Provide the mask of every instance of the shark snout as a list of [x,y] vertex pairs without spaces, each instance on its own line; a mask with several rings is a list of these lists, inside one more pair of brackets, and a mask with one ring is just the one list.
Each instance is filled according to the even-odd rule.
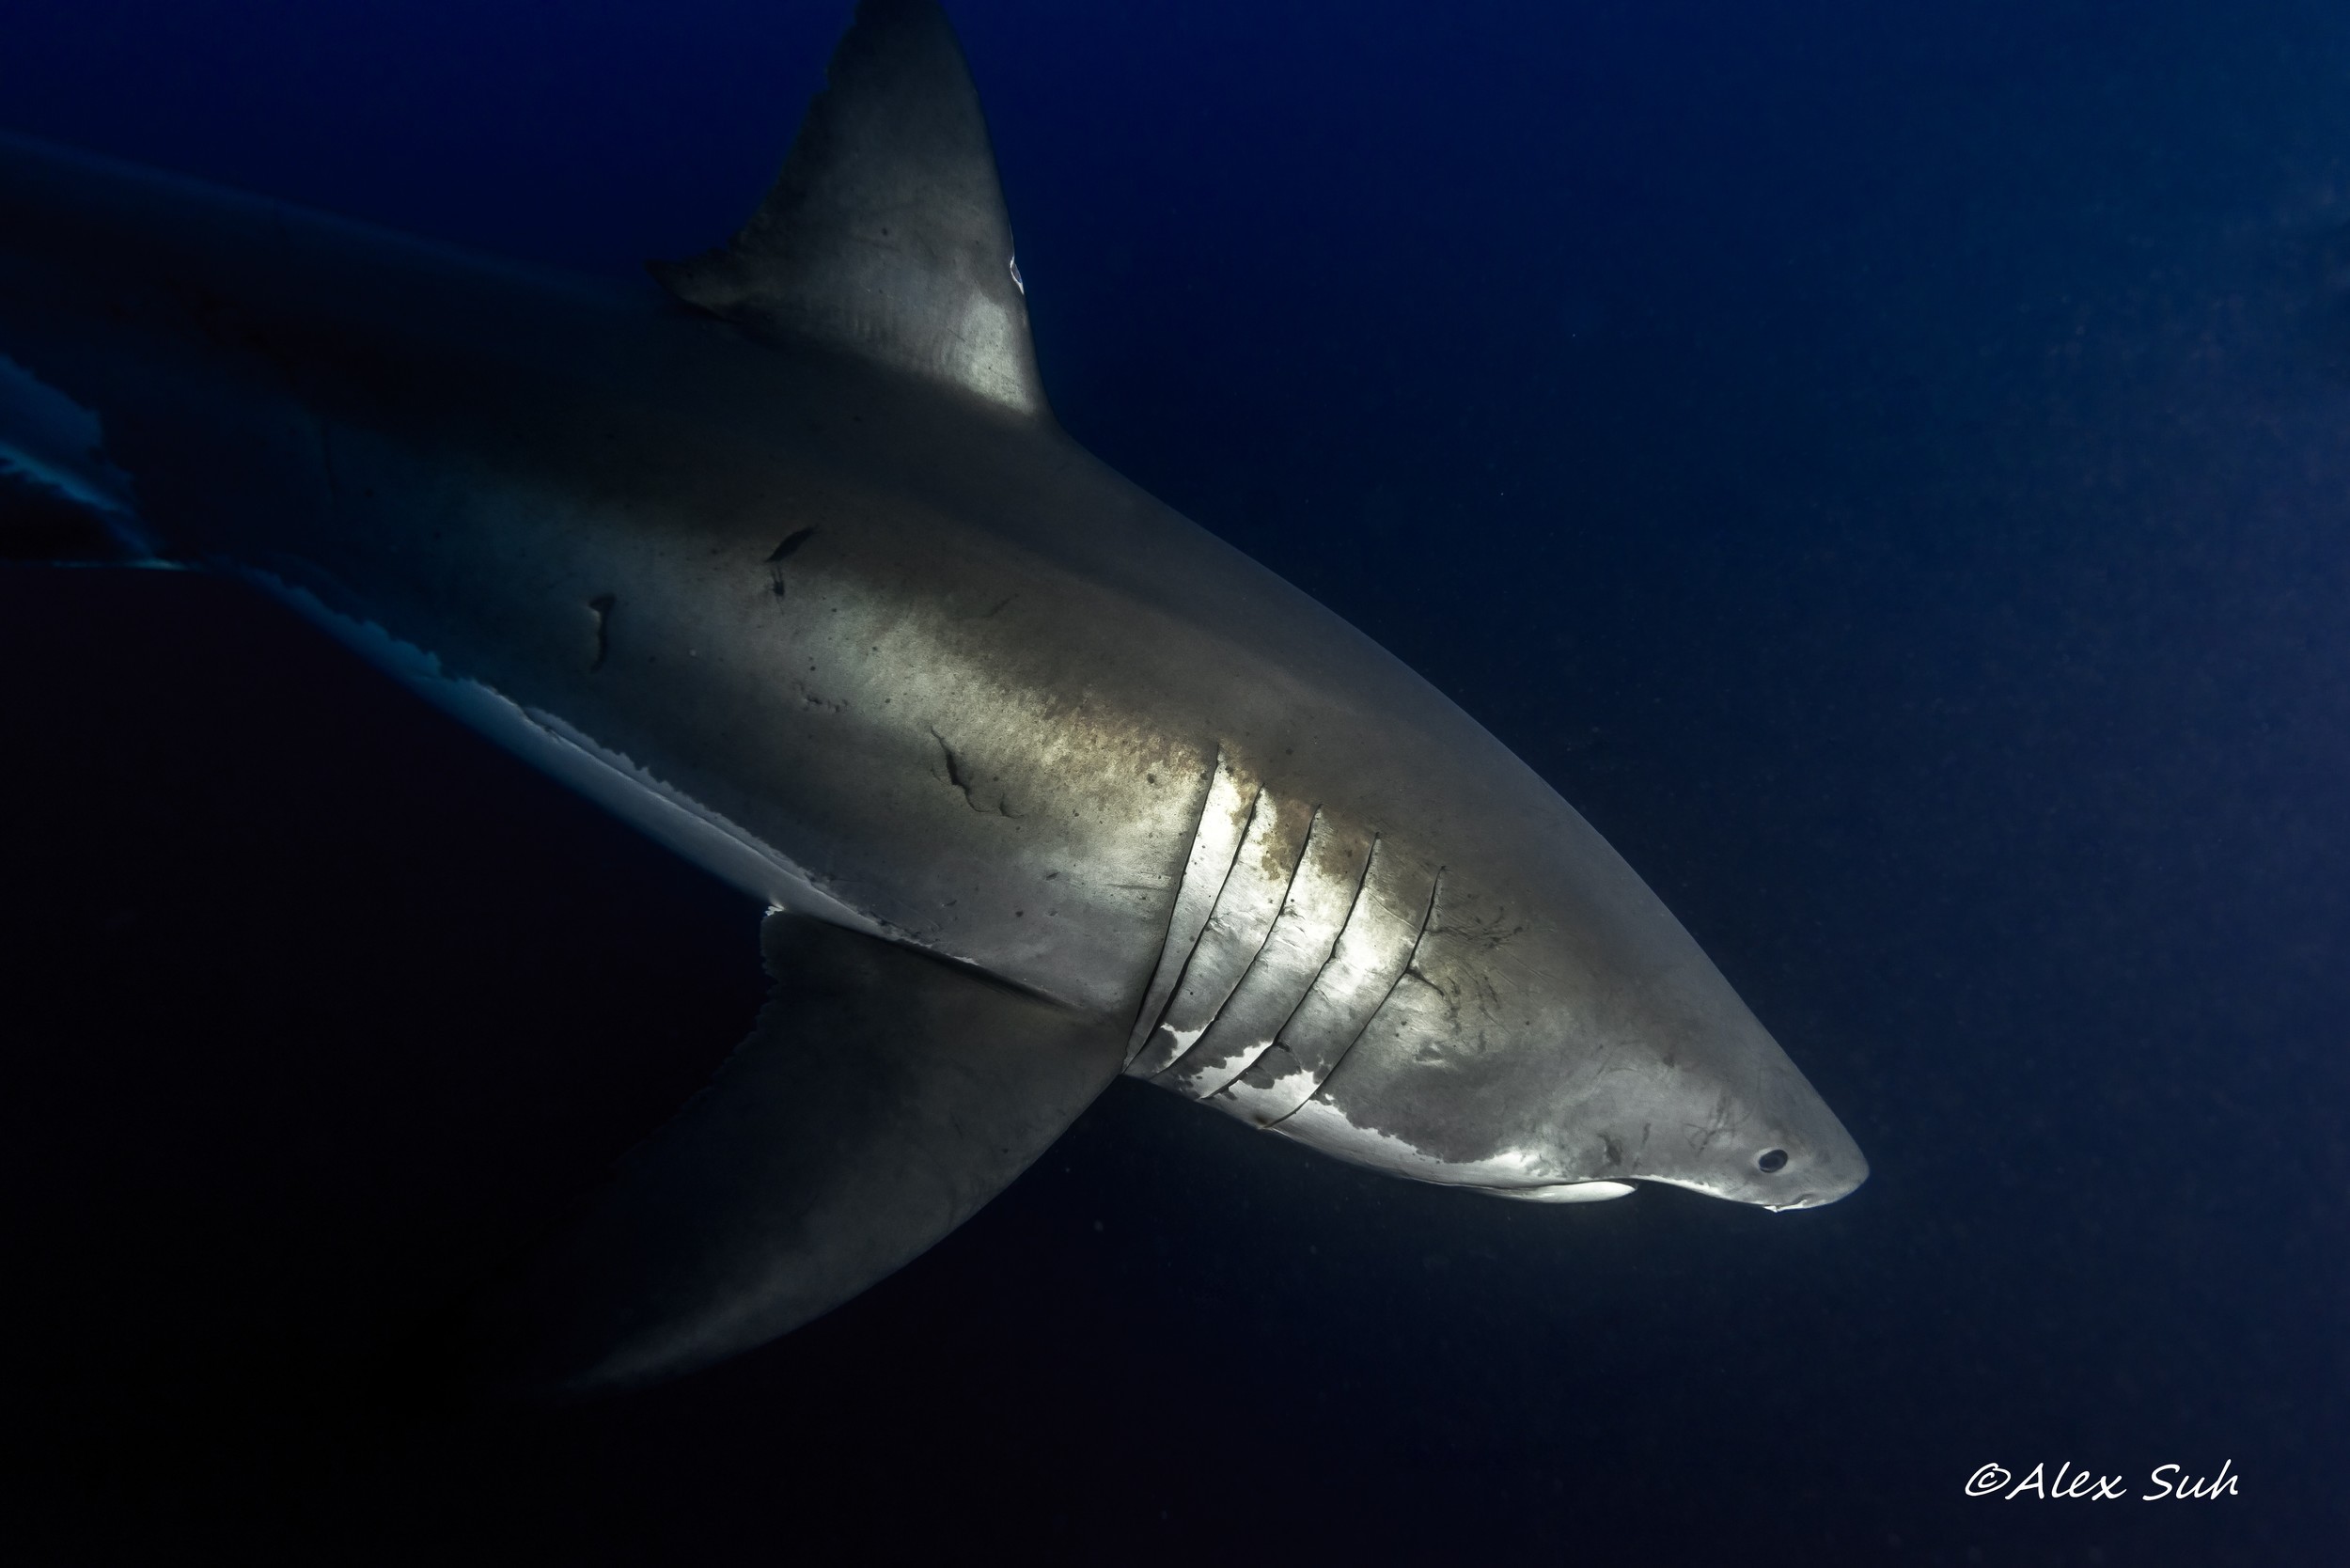
[[1786,1133],[1784,1143],[1772,1143],[1753,1155],[1751,1179],[1737,1196],[1776,1212],[1821,1207],[1849,1195],[1869,1178],[1869,1163],[1854,1139],[1824,1104],[1815,1101],[1814,1125]]

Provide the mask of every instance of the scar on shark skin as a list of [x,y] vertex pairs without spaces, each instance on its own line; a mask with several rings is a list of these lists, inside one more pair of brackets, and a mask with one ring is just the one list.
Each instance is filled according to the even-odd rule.
[[590,600],[588,606],[595,617],[595,651],[588,669],[591,673],[599,671],[605,662],[609,649],[610,617],[617,604],[616,596],[607,592],[597,596]]
[[969,808],[975,812],[1012,818],[1015,814],[1010,811],[1005,799],[1000,797],[993,808],[982,805],[974,793],[971,780],[964,776],[960,760],[942,735],[933,728],[930,731],[939,746],[945,764],[948,783],[962,793]]
[[818,530],[814,525],[799,529],[784,539],[765,560],[770,573],[772,593],[779,600],[786,595],[786,582],[781,564],[806,543]]

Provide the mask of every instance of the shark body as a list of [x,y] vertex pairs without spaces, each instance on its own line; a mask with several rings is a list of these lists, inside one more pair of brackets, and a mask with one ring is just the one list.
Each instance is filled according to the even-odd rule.
[[1852,1138],[1661,902],[1565,801],[1452,703],[1334,615],[1118,477],[1058,429],[1038,382],[1016,259],[976,94],[947,21],[928,0],[866,0],[773,194],[740,235],[707,258],[656,268],[661,296],[507,266],[323,216],[13,141],[0,153],[0,473],[89,509],[118,553],[243,575],[424,695],[766,903],[776,997],[728,1067],[484,1307],[482,1339],[534,1385],[580,1393],[673,1375],[790,1330],[916,1255],[1003,1186],[1121,1071],[1342,1157],[1402,1175],[1540,1201],[1588,1202],[1661,1182],[1778,1210],[1834,1201],[1867,1174]]

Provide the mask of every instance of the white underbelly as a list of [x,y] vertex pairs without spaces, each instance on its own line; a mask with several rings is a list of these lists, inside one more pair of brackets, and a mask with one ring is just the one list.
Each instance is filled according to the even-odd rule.
[[730,886],[780,909],[882,935],[882,924],[820,887],[807,870],[750,832],[551,713],[527,708],[479,682],[447,674],[434,654],[399,639],[381,626],[337,613],[311,592],[266,572],[249,572],[251,579],[350,649],[428,700]]

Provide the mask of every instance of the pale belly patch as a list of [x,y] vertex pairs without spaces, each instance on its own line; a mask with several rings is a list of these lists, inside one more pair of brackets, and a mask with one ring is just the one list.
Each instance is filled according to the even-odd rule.
[[377,667],[392,675],[418,695],[726,883],[777,908],[878,935],[893,935],[877,918],[852,907],[821,886],[806,870],[752,833],[656,776],[626,756],[603,745],[556,715],[524,706],[479,682],[449,674],[433,653],[400,639],[379,625],[338,613],[310,591],[267,572],[248,570],[246,576]]

